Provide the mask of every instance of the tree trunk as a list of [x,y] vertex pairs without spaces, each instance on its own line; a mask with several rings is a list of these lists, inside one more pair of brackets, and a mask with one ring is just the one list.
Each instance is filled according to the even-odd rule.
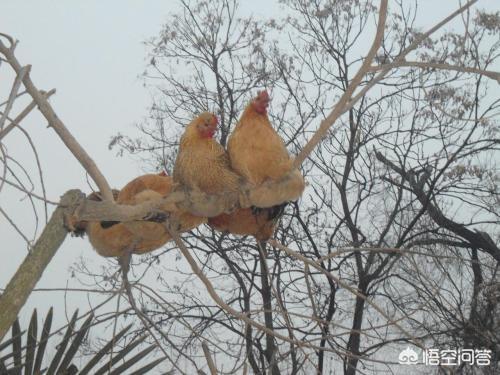
[[[266,263],[266,242],[258,242],[258,246],[260,250],[261,285],[261,292],[263,300],[265,326],[271,330],[274,330],[273,324],[272,301],[272,297],[271,288],[268,281],[268,271]],[[267,360],[270,365],[272,375],[281,375],[276,361],[276,347],[273,335],[266,333],[266,346],[265,355]]]
[[59,205],[54,212],[39,238],[36,242],[32,249],[9,282],[0,298],[0,343],[15,320],[20,310],[25,303],[49,263],[63,242],[68,232],[64,224],[64,214],[70,212],[76,205],[82,197],[82,193],[78,190],[70,190],[63,195]]
[[[346,350],[356,356],[360,356],[360,331],[362,326],[364,309],[365,303],[365,299],[357,296],[356,301],[352,329],[347,346]],[[358,362],[358,358],[346,356],[344,364],[344,375],[355,375]],[[359,291],[366,297],[366,286],[361,284],[359,286]]]

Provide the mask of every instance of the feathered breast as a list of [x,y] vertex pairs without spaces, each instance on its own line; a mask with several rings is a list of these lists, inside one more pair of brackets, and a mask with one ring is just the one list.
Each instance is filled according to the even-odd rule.
[[283,176],[291,170],[291,161],[283,141],[272,127],[266,115],[260,115],[250,111],[246,111],[242,116],[238,124],[228,140],[228,152],[232,168],[251,182],[258,185],[268,179],[277,179]]

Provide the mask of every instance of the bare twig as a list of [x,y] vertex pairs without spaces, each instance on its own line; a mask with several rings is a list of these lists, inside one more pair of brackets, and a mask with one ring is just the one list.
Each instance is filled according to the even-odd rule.
[[2,214],[9,223],[19,235],[23,238],[27,245],[28,251],[32,250],[31,249],[31,245],[32,241],[30,241],[22,231],[4,210],[0,207],[0,214]]
[[364,60],[362,65],[352,80],[344,93],[329,115],[322,121],[319,128],[299,153],[294,161],[293,167],[297,169],[314,149],[317,145],[326,135],[329,129],[345,111],[345,105],[350,101],[353,94],[365,75],[369,70],[371,64],[382,42],[383,38],[387,13],[387,6],[388,0],[382,0],[380,6],[378,23],[375,38],[369,51]]
[[40,200],[48,204],[56,205],[60,204],[58,202],[49,200],[40,195],[38,195],[26,189],[21,186],[14,183],[2,177],[0,177],[0,181],[1,181],[6,184],[11,186],[16,189],[21,191],[32,197]]
[[[393,64],[403,62],[408,54],[414,50],[427,38],[457,16],[465,11],[479,0],[471,0],[431,28],[426,32],[421,34],[403,51],[394,59]],[[372,78],[368,84],[359,91],[345,107],[345,111],[346,111],[353,107],[355,103],[359,101],[369,90],[384,78],[391,69],[390,67],[386,67],[385,69],[380,71],[376,76]]]
[[17,96],[17,93],[21,84],[23,80],[29,73],[31,66],[28,65],[24,67],[20,67],[14,82],[10,92],[9,97],[7,101],[6,107],[0,119],[0,130],[3,130],[5,122]]
[[[21,123],[21,122],[37,105],[35,101],[32,101],[16,118],[12,120],[10,124],[0,131],[0,140],[2,140],[10,131]],[[53,89],[46,93],[43,93],[44,97],[48,99],[51,95],[53,95],[56,91],[57,90]]]
[[268,241],[271,245],[280,249],[287,253],[289,255],[311,266],[324,274],[335,282],[340,286],[346,289],[350,292],[358,297],[363,299],[370,305],[379,313],[390,323],[396,327],[417,346],[424,348],[424,345],[418,340],[410,333],[390,317],[376,304],[365,296],[360,293],[355,289],[340,280],[329,272],[323,268],[316,262],[307,258],[304,256],[284,246],[277,241],[273,239]]
[[[359,356],[352,353],[344,353],[334,348],[323,348],[313,344],[299,340],[292,339],[277,332],[269,329],[263,325],[251,319],[245,314],[234,309],[223,301],[221,297],[217,293],[214,287],[209,279],[198,266],[196,262],[177,232],[172,227],[165,225],[179,249],[188,262],[192,270],[203,283],[210,296],[218,306],[231,315],[247,324],[248,324],[264,333],[273,335],[276,338],[301,347],[307,347],[316,350],[321,350],[338,354],[371,362],[389,364],[393,364],[397,363],[385,360],[379,360],[363,356]],[[273,240],[274,241],[268,241],[274,246],[279,243]],[[412,338],[411,335],[407,333],[408,338]],[[392,322],[392,320],[388,318],[388,321]]]
[[[161,343],[152,330],[153,327],[174,349],[175,346],[168,337],[163,332],[137,305],[133,296],[132,289],[128,277],[130,257],[133,250],[134,244],[128,253],[120,259],[122,274],[122,285],[127,295],[130,304],[136,314],[143,324],[145,329],[146,329],[154,340],[158,349],[161,350],[164,355],[180,373],[184,373],[172,359],[163,347]],[[186,357],[187,359],[192,361],[190,358]]]
[[[29,74],[24,74],[22,81],[26,89],[38,106],[39,110],[45,117],[51,126],[56,132],[64,143],[94,180],[102,193],[104,199],[112,202],[114,201],[110,186],[95,163],[87,153],[76,140],[56,114],[44,94],[38,90],[32,81]],[[22,74],[23,70],[12,49],[5,46],[0,39],[0,53],[3,54],[18,76]]]
[[[294,161],[294,167],[299,167],[317,145],[326,135],[329,129],[341,115],[350,109],[374,86],[383,79],[392,68],[388,65],[382,70],[365,86],[353,97],[352,96],[364,75],[371,70],[370,65],[380,45],[381,39],[383,36],[383,29],[385,22],[386,11],[382,13],[383,1],[379,13],[379,19],[376,36],[371,48],[361,67],[341,98],[327,118],[322,121],[320,127],[296,157]],[[466,10],[478,1],[473,0],[468,2],[426,32],[420,35],[403,51],[395,58],[393,64],[398,64],[404,62],[406,56],[420,45],[420,43],[451,20]]]

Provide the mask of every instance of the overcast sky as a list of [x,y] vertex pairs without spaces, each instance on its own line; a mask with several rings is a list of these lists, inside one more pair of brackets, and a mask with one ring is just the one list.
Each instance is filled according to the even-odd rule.
[[[31,76],[38,88],[47,90],[55,87],[57,91],[51,102],[58,115],[95,161],[114,187],[120,187],[133,177],[141,173],[140,166],[128,158],[117,158],[107,147],[110,137],[118,131],[133,133],[134,125],[146,115],[149,97],[138,77],[145,67],[145,50],[141,42],[157,33],[170,8],[165,1],[148,1],[146,6],[139,1],[27,1],[1,0],[0,5],[0,30],[20,40],[16,55],[21,63],[32,65]],[[38,148],[49,198],[55,200],[67,189],[76,188],[88,191],[84,172],[51,129],[47,129],[41,116],[33,114],[25,124]],[[90,262],[106,262],[90,248],[87,240],[68,238],[45,272],[39,287],[64,287],[68,278],[68,269],[78,257],[83,256]],[[18,236],[1,216],[0,225],[3,259],[0,275],[0,285],[5,285],[26,253],[26,247],[21,244]],[[20,194],[9,194],[10,190],[2,191],[0,199],[1,205],[23,229],[31,229],[33,222],[27,202],[19,202]],[[10,155],[32,167],[33,157],[25,139],[17,132],[12,132],[6,142]],[[64,301],[63,293],[35,293],[24,310],[28,313],[35,305],[44,313],[51,304],[60,306]],[[5,66],[0,71],[0,86],[3,93],[6,74]],[[84,294],[76,297],[86,299]]]
[[[135,135],[134,125],[146,116],[150,97],[140,78],[148,60],[143,41],[157,35],[168,14],[178,8],[178,2],[161,0],[136,1],[66,0],[0,0],[0,32],[10,35],[20,41],[15,53],[21,64],[32,64],[31,77],[37,87],[44,90],[56,88],[57,92],[50,101],[57,114],[98,165],[112,186],[118,188],[145,171],[140,163],[127,156],[120,158],[107,148],[110,138],[118,132]],[[34,111],[24,123],[37,148],[42,165],[48,198],[55,201],[67,190],[74,187],[89,192],[84,171],[52,130],[47,128],[43,117]],[[70,266],[82,256],[92,270],[108,265],[110,261],[95,254],[86,239],[68,237],[45,272],[37,287],[48,288],[82,287],[70,277]],[[67,319],[61,315],[65,306],[69,316],[77,306],[82,311],[87,311],[90,304],[95,305],[99,300],[92,295],[89,299],[86,293],[34,292],[21,312],[25,327],[34,306],[42,316],[52,305],[56,307],[53,327],[61,326]],[[0,215],[0,232],[2,259],[0,266],[0,287],[5,286],[27,254],[26,246],[4,217]],[[24,195],[5,186],[0,195],[0,205],[24,232],[31,234],[34,230],[33,213],[27,200],[20,201]],[[31,171],[36,171],[33,154],[26,140],[19,131],[12,131],[5,141],[9,155]],[[0,66],[0,101],[5,100],[10,89],[12,76],[8,73],[7,64]],[[259,0],[243,6],[244,12],[262,16],[267,10],[276,13],[277,5],[262,7],[265,1]],[[38,236],[45,221],[42,215],[39,225]],[[19,111],[27,101],[19,101]]]
[[[38,88],[46,90],[56,88],[57,92],[51,102],[58,115],[99,166],[113,187],[120,187],[143,171],[140,164],[127,156],[119,158],[107,148],[110,137],[118,132],[134,135],[134,125],[146,116],[150,98],[139,77],[148,61],[143,41],[158,34],[168,13],[178,6],[176,2],[163,0],[107,0],[64,1],[32,0],[0,0],[0,31],[20,40],[16,55],[21,63],[32,65],[31,76]],[[33,114],[24,124],[37,146],[43,169],[49,199],[56,200],[65,191],[73,187],[88,191],[84,171],[63,145],[51,129],[47,129],[41,116]],[[83,255],[91,265],[106,264],[106,260],[98,256],[90,247],[87,240],[68,238],[45,273],[38,287],[64,288],[69,277],[68,269],[75,260]],[[5,285],[28,252],[4,218],[0,216],[0,232],[2,259],[0,278],[0,286]],[[24,230],[33,230],[32,214],[26,201],[20,202],[21,195],[5,187],[0,196],[0,204]],[[50,305],[62,306],[67,300],[71,311],[77,304],[86,303],[86,295],[77,294],[66,299],[62,293],[34,293],[24,310],[25,314],[36,306],[44,314]],[[449,1],[424,0],[419,2],[421,10],[418,24],[423,27],[429,26],[455,8],[458,2]],[[28,166],[33,167],[33,157],[25,139],[19,132],[13,132],[5,141],[10,155]],[[258,15],[278,13],[278,5],[260,1],[244,2],[244,12]],[[10,87],[5,65],[0,67],[0,92],[2,100]],[[484,0],[479,2],[479,7],[500,8],[498,0]]]

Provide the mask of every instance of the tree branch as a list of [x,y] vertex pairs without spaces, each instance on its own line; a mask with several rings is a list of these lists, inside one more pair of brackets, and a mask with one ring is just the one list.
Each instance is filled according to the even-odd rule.
[[0,298],[0,343],[13,323],[22,307],[25,303],[31,292],[42,275],[45,269],[63,242],[67,234],[67,230],[64,224],[64,217],[72,211],[83,197],[80,191],[76,190],[70,190],[62,196],[60,206],[55,210],[40,237],[35,244],[32,249],[9,282]]
[[500,73],[498,72],[485,70],[472,67],[458,66],[440,63],[427,62],[409,61],[404,60],[400,61],[371,67],[369,71],[378,71],[382,70],[398,68],[403,67],[415,67],[427,69],[450,70],[461,72],[478,74],[483,75],[496,81],[500,84]]
[[365,75],[369,70],[371,63],[375,56],[383,40],[387,11],[387,6],[388,0],[382,0],[380,6],[378,23],[375,38],[369,51],[360,68],[352,80],[344,93],[329,115],[322,122],[319,128],[297,156],[294,161],[293,169],[299,167],[302,163],[314,149],[317,145],[326,135],[329,129],[345,111],[345,105],[349,103],[353,94]]
[[[392,68],[390,65],[385,65],[383,69],[365,86],[353,97],[352,96],[364,75],[373,69],[370,65],[380,45],[383,35],[383,28],[385,27],[386,7],[386,1],[382,1],[380,10],[376,36],[371,48],[361,67],[341,98],[327,118],[322,121],[320,126],[313,136],[299,153],[295,159],[293,164],[294,168],[298,168],[314,149],[317,145],[326,135],[329,129],[337,120],[341,115],[350,109],[374,86],[383,79]],[[463,12],[478,1],[472,0],[465,4],[426,32],[422,34],[406,49],[397,56],[394,63],[402,63],[407,55],[412,51],[417,48],[420,43],[455,17]]]
[[93,179],[99,188],[105,200],[114,201],[110,186],[91,157],[87,153],[68,130],[52,108],[44,93],[38,90],[32,81],[28,72],[23,75],[24,69],[16,58],[14,54],[13,48],[6,47],[0,39],[0,53],[3,54],[18,76],[22,76],[22,81],[26,89],[38,106],[40,111],[64,143],[77,159]]
[[500,250],[486,232],[478,231],[471,231],[462,224],[456,222],[446,217],[437,205],[431,203],[430,192],[426,193],[423,188],[423,179],[417,181],[414,175],[397,166],[386,158],[380,152],[375,151],[376,158],[389,168],[399,174],[403,179],[407,181],[418,200],[427,211],[433,221],[440,226],[452,232],[468,241],[471,247],[480,249],[489,254],[500,263]]
[[247,208],[253,206],[266,208],[299,198],[290,195],[289,191],[293,191],[297,181],[296,176],[293,172],[275,182],[270,180],[258,187],[252,187],[245,184],[241,185],[239,192],[232,192],[210,195],[197,190],[178,190],[161,199],[152,200],[136,205],[120,205],[110,202],[101,202],[84,200],[73,216],[73,222],[84,221],[123,221],[140,220],[147,216],[151,213],[160,209],[167,212],[186,211],[198,216],[207,217],[213,217],[226,212],[230,212],[238,208]]
[[[36,106],[37,105],[35,101],[32,101],[16,118],[12,120],[10,124],[0,131],[0,140],[2,140],[14,127],[18,126],[21,122]],[[46,93],[42,93],[46,99],[47,99],[57,91],[53,89]]]

